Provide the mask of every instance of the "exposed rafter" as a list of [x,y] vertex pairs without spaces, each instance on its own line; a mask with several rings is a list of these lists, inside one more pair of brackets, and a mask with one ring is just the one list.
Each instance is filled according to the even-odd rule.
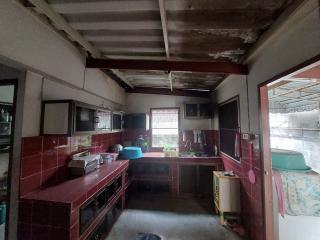
[[210,91],[199,91],[191,90],[177,89],[173,89],[173,91],[167,88],[159,88],[141,87],[135,87],[137,88],[125,90],[129,93],[133,93],[152,94],[168,95],[183,96],[188,96],[205,98],[209,98],[211,93]]
[[[143,67],[131,66],[124,70],[118,71],[116,66],[102,66],[103,69],[109,69],[119,76],[128,87],[166,87],[170,92],[170,89],[212,89],[229,74],[247,74],[246,66],[236,64],[247,50],[259,39],[261,32],[265,32],[288,6],[291,6],[293,1],[278,0],[266,5],[264,0],[250,1],[246,4],[236,0],[227,4],[223,1],[204,1],[182,0],[176,1],[164,0],[64,0],[15,0],[21,2],[31,2],[23,6],[31,7],[41,15],[48,15],[44,19],[76,45],[91,53],[88,57],[115,60],[149,60]],[[36,2],[50,7],[55,14],[60,16],[69,27],[78,33],[82,39],[75,35],[70,35],[63,25],[57,23],[39,5],[35,8]],[[140,75],[146,75],[143,81],[129,74],[141,71]],[[159,83],[154,79],[148,78],[151,72],[154,76],[159,74],[163,77]],[[171,62],[155,68],[151,60],[157,63],[162,62]],[[152,69],[164,69],[159,71],[148,71]],[[93,54],[92,51],[97,51],[99,55]],[[119,78],[113,75],[118,82]],[[88,42],[92,48],[87,47]]]
[[134,87],[126,78],[121,72],[116,69],[112,69],[112,72],[117,76],[124,82],[129,86],[132,88],[134,88]]
[[[314,95],[320,95],[320,92],[316,91],[300,90],[298,92],[307,94],[307,96]],[[292,90],[292,88],[290,88],[282,86],[283,87],[279,87],[278,89],[283,90],[289,91],[287,90]]]
[[173,91],[173,84],[172,79],[173,81],[172,76],[172,72],[169,72],[169,76],[168,77],[171,91]]
[[320,85],[320,83],[316,82],[318,83],[313,83],[306,85],[302,87],[300,87],[286,91],[286,92],[270,96],[269,99],[273,99],[278,97],[285,96],[289,94],[310,88]]
[[163,36],[165,48],[167,60],[171,59],[170,58],[169,45],[168,37],[167,24],[166,12],[165,3],[164,1],[166,0],[159,0],[159,5],[161,20],[162,29],[163,33]]
[[87,58],[86,64],[87,68],[115,69],[141,70],[152,70],[175,71],[200,72],[212,73],[235,74],[240,75],[244,75],[248,74],[248,70],[247,66],[234,63],[220,62],[202,62],[180,61],[165,61],[131,60],[113,60],[107,59]]
[[76,41],[86,50],[92,54],[92,56],[99,57],[100,55],[99,51],[96,50],[88,41],[83,38],[79,32],[72,28],[66,20],[59,14],[54,11],[50,5],[43,0],[29,0],[29,2],[33,4],[36,8],[48,17],[55,25],[61,29],[62,29],[69,35],[72,40]]
[[269,86],[268,87],[269,90],[278,88],[287,84],[291,82],[290,81],[286,81],[282,80],[280,81],[275,83]]
[[113,12],[123,12],[123,10],[135,12],[142,11],[148,11],[152,10],[157,11],[158,9],[157,3],[155,1],[145,0],[136,1],[124,0],[119,4],[120,1],[116,0],[112,0],[108,1],[94,1],[82,2],[60,3],[56,3],[52,4],[53,8],[58,12],[64,14],[71,14],[90,13]]
[[[168,37],[167,22],[166,11],[165,0],[159,0],[159,7],[161,19],[161,23],[162,27],[163,37],[165,48],[166,56],[167,60],[170,60],[169,42]],[[168,75],[169,86],[171,90],[172,91],[173,91],[172,74],[170,71]]]
[[282,96],[287,99],[281,100],[277,100],[277,102],[284,103],[282,102],[287,102],[293,100],[302,101],[306,101],[319,103],[319,101],[318,100],[310,99],[302,97],[294,97]]
[[[67,33],[72,40],[77,42],[87,51],[93,56],[96,57],[100,57],[101,53],[89,42],[76,30],[72,28],[68,22],[58,13],[55,12],[50,5],[43,0],[27,0],[31,3],[42,13],[46,15],[55,25],[56,26]],[[129,86],[133,88],[132,84],[125,79],[117,70],[113,70],[113,73]]]

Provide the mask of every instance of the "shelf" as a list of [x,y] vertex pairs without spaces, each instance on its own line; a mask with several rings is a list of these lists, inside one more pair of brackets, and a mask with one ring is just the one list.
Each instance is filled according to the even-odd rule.
[[84,240],[85,239],[91,234],[92,230],[96,228],[108,212],[114,207],[117,202],[122,196],[123,192],[121,191],[119,191],[110,201],[104,208],[86,228],[83,233],[82,232],[79,238],[80,240]]

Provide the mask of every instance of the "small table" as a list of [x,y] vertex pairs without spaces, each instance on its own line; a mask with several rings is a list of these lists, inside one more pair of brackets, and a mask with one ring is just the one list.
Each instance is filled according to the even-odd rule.
[[228,212],[229,213],[234,213],[238,214],[241,210],[240,197],[240,179],[237,175],[233,176],[226,176],[224,171],[213,171],[213,177],[214,187],[213,192],[215,208],[216,213],[219,213],[220,219],[221,224],[224,224],[225,218],[224,214]]

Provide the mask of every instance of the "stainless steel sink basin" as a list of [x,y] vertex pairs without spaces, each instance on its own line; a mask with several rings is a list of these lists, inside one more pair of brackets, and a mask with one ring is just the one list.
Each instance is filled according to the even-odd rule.
[[180,152],[179,155],[179,157],[208,157],[209,155],[208,153],[200,152]]
[[195,152],[179,152],[179,157],[195,157],[196,156]]

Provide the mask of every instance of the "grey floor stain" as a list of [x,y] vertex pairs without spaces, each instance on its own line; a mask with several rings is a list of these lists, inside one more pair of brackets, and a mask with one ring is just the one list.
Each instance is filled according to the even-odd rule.
[[124,210],[115,224],[106,240],[135,240],[135,237],[140,233],[152,233],[160,236],[162,240],[240,240],[241,238],[220,225],[218,217],[212,213],[210,204],[204,203],[194,199],[170,199],[149,197],[151,198],[134,198],[129,204],[128,209]]

